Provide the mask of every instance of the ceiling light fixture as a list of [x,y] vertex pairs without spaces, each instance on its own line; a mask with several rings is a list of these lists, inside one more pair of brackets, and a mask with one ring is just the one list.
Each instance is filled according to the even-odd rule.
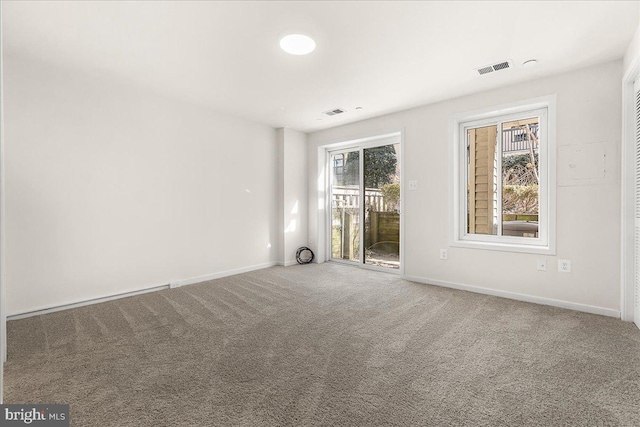
[[524,66],[522,67],[529,67],[533,66],[537,64],[537,60],[535,59],[529,59],[531,60],[524,61],[522,65]]
[[305,55],[310,53],[314,51],[316,46],[315,41],[311,37],[301,34],[291,34],[284,37],[280,40],[280,47],[286,52],[293,55]]

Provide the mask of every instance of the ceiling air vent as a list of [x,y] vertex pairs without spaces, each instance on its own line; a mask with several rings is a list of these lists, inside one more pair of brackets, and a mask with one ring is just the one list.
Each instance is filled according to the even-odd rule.
[[510,68],[512,67],[512,62],[509,60],[491,65],[486,66],[476,69],[480,76],[481,75],[487,74],[492,72]]
[[331,116],[332,116],[344,113],[345,111],[342,109],[338,108],[327,111],[325,111],[324,114]]

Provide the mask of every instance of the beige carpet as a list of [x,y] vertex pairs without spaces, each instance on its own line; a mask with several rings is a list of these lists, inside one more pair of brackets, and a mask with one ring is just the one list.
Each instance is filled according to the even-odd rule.
[[285,268],[277,267],[204,283],[16,321],[9,322],[9,359],[5,373],[7,402],[71,403],[73,426],[264,426],[274,425],[410,426],[520,426],[525,425],[640,426],[640,330],[615,319],[407,282],[393,276],[329,263]]

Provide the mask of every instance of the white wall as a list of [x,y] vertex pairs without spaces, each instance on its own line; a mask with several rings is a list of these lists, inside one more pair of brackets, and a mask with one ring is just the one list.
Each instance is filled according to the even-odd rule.
[[[3,84],[4,82],[3,71],[3,61],[0,60],[0,404],[3,403],[3,379],[4,363],[7,355],[6,328],[6,315],[5,270],[5,251],[4,247],[5,237],[5,231],[4,226],[5,222],[4,201],[5,192],[4,185],[4,92]],[[0,4],[0,58],[3,58],[4,53],[4,49],[2,15],[2,7]]]
[[625,55],[623,59],[623,74],[625,73],[632,67],[633,63],[640,54],[640,26],[638,26],[631,41],[630,42]]
[[[587,306],[583,309],[615,315],[620,308],[620,182],[621,90],[622,62],[617,61],[569,73],[413,109],[310,134],[308,155],[309,175],[309,232],[314,241],[323,237],[323,222],[319,217],[317,181],[319,176],[318,146],[404,129],[404,156],[403,186],[410,180],[419,180],[418,191],[405,191],[403,210],[405,229],[405,275],[418,279],[482,287],[496,293],[511,293]],[[449,247],[450,208],[449,187],[451,162],[449,157],[450,133],[450,117],[456,113],[533,98],[557,93],[558,186],[557,191],[557,256],[549,256]],[[595,183],[575,183],[566,179],[569,160],[566,145],[605,143],[613,158],[608,166],[608,179]],[[571,259],[573,271],[569,274],[557,272],[557,259]],[[538,272],[535,265],[537,259],[547,259],[548,271]],[[449,248],[449,258],[446,262],[439,259],[439,248]]]
[[276,134],[274,129],[219,114],[205,108],[166,98],[105,76],[52,68],[40,63],[10,57],[5,59],[7,313],[11,315],[150,287],[189,278],[251,266],[276,263],[278,231]]
[[[640,24],[639,24],[628,46],[624,57],[623,58],[623,74],[627,72],[632,67],[634,62],[640,55]],[[638,18],[640,23],[640,9]]]
[[288,266],[296,263],[295,254],[299,247],[308,245],[307,238],[308,233],[307,222],[307,201],[308,197],[307,188],[307,134],[290,129],[278,129],[279,161],[281,185],[281,207],[280,211],[281,219],[281,238],[279,262],[284,265]]

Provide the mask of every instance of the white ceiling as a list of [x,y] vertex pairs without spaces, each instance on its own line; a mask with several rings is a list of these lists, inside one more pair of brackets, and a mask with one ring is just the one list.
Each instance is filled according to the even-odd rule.
[[[599,63],[622,57],[638,23],[638,2],[589,1],[579,2],[390,2],[366,1],[344,2],[105,2],[2,2],[3,30],[5,55],[30,58],[62,66],[110,73],[187,101],[210,106],[216,110],[275,127],[287,126],[304,131],[313,131],[432,102]],[[278,44],[280,37],[295,31],[313,36],[318,48],[308,56],[292,56],[281,51]],[[516,68],[479,77],[473,69],[507,59],[513,60]],[[348,112],[331,118],[320,113],[340,106]],[[539,60],[537,67],[523,69],[520,64],[531,57]]]

